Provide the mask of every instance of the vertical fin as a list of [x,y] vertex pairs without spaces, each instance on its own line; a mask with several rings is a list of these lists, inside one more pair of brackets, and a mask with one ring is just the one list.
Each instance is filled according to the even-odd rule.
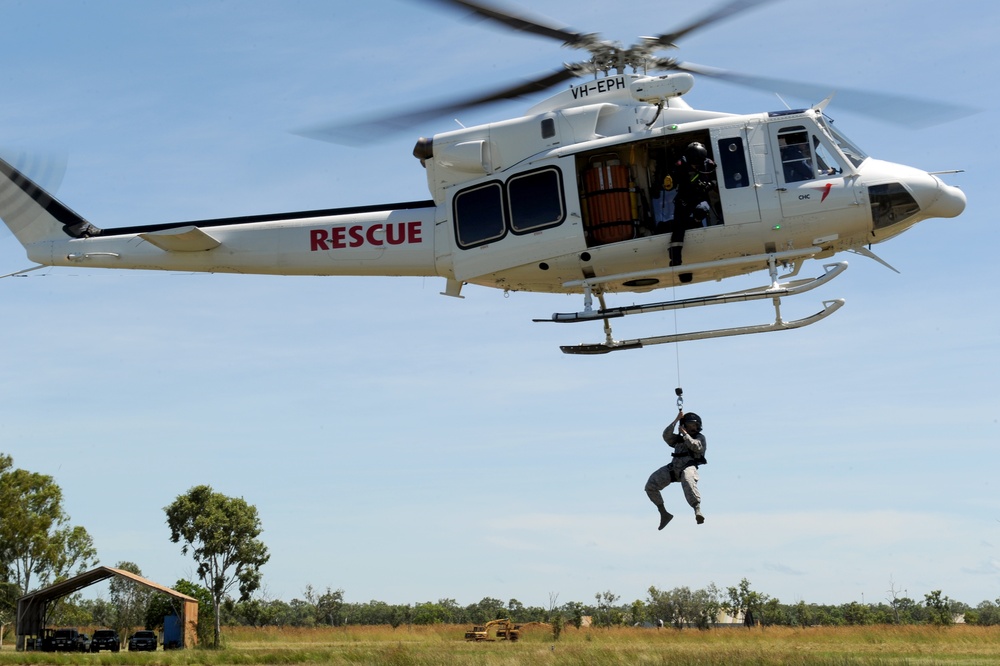
[[24,246],[47,240],[86,237],[99,234],[99,230],[92,226],[83,218],[64,205],[22,171],[0,157],[0,217]]

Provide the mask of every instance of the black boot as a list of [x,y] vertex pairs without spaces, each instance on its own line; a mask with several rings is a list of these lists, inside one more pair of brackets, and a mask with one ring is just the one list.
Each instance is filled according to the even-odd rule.
[[664,529],[667,524],[673,519],[673,515],[666,511],[665,507],[661,505],[657,505],[658,510],[660,514],[660,521],[659,525],[658,530]]
[[669,258],[670,260],[668,265],[672,267],[681,265],[682,261],[682,248],[678,245],[669,247],[668,252]]

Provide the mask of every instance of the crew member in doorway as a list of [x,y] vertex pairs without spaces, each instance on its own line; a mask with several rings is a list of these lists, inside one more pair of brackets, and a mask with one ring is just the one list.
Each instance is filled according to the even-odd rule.
[[[685,233],[689,229],[708,226],[711,211],[710,193],[717,188],[715,162],[708,157],[708,151],[701,142],[692,142],[686,148],[683,156],[675,163],[671,176],[672,184],[678,190],[674,202],[674,221],[669,250],[670,266],[679,266],[682,262],[682,251]],[[682,273],[678,276],[681,282],[690,282],[692,277],[691,273]]]
[[[697,485],[699,479],[697,466],[707,464],[705,454],[707,447],[707,441],[702,431],[702,422],[700,417],[692,412],[685,413],[679,411],[677,417],[664,429],[663,440],[674,449],[671,462],[652,473],[644,487],[649,498],[656,506],[660,515],[659,530],[663,529],[674,516],[666,511],[661,491],[671,483],[680,482],[687,502],[694,510],[696,522],[700,525],[705,521],[700,509],[700,495]],[[679,424],[678,432],[674,433],[674,427]]]

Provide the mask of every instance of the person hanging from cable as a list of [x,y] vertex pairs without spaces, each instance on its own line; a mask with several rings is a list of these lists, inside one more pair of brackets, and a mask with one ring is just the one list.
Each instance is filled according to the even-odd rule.
[[[698,415],[692,412],[683,413],[680,397],[678,403],[679,409],[677,417],[663,430],[663,440],[674,449],[671,462],[652,473],[644,488],[649,498],[656,506],[660,515],[659,531],[663,529],[674,517],[665,508],[661,490],[672,483],[680,481],[687,502],[694,509],[696,522],[701,525],[705,521],[700,509],[700,494],[698,488],[698,466],[706,464],[705,454],[707,447],[707,441],[702,431],[702,420]],[[674,426],[679,424],[678,432],[674,433]]]

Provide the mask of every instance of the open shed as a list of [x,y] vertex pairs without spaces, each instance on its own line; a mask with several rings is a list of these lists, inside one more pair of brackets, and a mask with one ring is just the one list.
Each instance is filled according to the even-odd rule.
[[110,567],[102,566],[21,597],[17,601],[16,630],[17,650],[23,650],[28,637],[40,638],[45,628],[48,605],[53,601],[76,592],[89,586],[116,576],[122,577],[167,595],[177,600],[180,606],[179,615],[183,629],[181,633],[182,647],[191,647],[197,644],[198,601],[194,598],[127,571]]

